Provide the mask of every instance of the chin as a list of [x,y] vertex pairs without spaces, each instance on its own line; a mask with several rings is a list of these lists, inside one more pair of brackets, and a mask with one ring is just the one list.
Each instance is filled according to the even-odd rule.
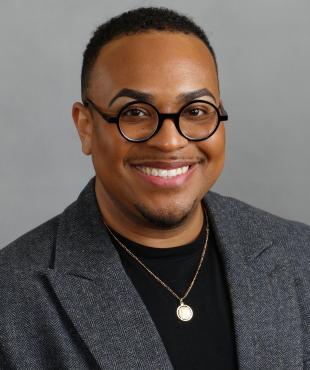
[[144,204],[138,203],[134,204],[136,209],[146,222],[154,227],[165,229],[169,229],[174,228],[183,224],[190,216],[194,208],[199,204],[199,200],[195,200],[190,204],[184,204],[180,205],[176,204],[168,204],[163,207],[150,208]]

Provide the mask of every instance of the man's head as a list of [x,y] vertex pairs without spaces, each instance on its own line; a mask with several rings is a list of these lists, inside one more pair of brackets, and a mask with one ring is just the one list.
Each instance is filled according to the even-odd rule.
[[[96,194],[103,213],[107,219],[116,219],[121,223],[133,223],[151,228],[173,228],[191,219],[199,207],[201,199],[217,179],[223,169],[225,153],[225,133],[223,123],[219,125],[217,130],[209,139],[195,142],[187,139],[179,133],[173,120],[167,117],[158,133],[147,141],[138,143],[129,141],[120,135],[116,124],[110,124],[90,105],[86,106],[76,102],[73,107],[73,115],[82,143],[82,149],[85,154],[91,154],[96,174]],[[135,100],[143,100],[153,104],[161,113],[177,113],[183,105],[193,100],[203,100],[212,104],[216,107],[220,107],[220,98],[216,63],[214,53],[203,31],[190,20],[170,10],[154,8],[141,8],[124,14],[111,20],[98,28],[85,51],[82,75],[82,96],[84,104],[88,98],[102,111],[111,116],[116,116],[123,106]],[[148,112],[134,110],[127,114],[146,117]],[[195,111],[185,114],[200,115],[205,112],[198,107]]]

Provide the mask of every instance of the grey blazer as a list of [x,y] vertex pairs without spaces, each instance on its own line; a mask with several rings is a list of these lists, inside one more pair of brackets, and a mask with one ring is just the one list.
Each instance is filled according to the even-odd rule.
[[[118,254],[111,243],[102,222],[94,191],[94,179],[92,179],[75,202],[59,215],[21,237],[0,251],[0,357],[1,369],[21,369],[25,370],[52,369],[171,370],[172,366],[160,336],[146,308],[122,266]],[[223,260],[231,298],[239,368],[243,370],[295,370],[310,369],[310,227],[303,224],[282,219],[237,200],[209,191],[205,198],[208,212]]]

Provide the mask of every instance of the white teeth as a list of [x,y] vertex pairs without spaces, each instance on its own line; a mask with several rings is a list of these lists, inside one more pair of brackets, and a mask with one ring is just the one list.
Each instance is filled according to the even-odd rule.
[[173,170],[168,170],[167,173],[168,178],[169,177],[173,177],[177,175],[178,173],[177,174],[177,169],[171,169]]
[[174,177],[179,175],[184,174],[188,171],[189,167],[190,166],[185,166],[174,169],[169,170],[165,169],[152,168],[143,166],[137,166],[138,169],[142,172],[148,175],[150,175],[158,177],[169,178]]

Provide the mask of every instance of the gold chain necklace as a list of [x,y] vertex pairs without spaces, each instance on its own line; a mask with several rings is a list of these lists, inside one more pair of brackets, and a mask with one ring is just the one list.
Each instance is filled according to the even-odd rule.
[[192,308],[188,305],[184,303],[184,299],[187,297],[195,282],[199,272],[206,252],[209,234],[209,226],[207,214],[204,207],[204,211],[206,219],[206,238],[198,265],[197,269],[191,282],[183,297],[181,297],[178,295],[166,284],[156,275],[136,256],[116,237],[105,222],[105,225],[112,236],[121,247],[132,257],[153,277],[163,286],[174,296],[179,300],[180,304],[177,308],[176,313],[178,318],[183,321],[187,321],[191,320],[193,316],[193,312]]

